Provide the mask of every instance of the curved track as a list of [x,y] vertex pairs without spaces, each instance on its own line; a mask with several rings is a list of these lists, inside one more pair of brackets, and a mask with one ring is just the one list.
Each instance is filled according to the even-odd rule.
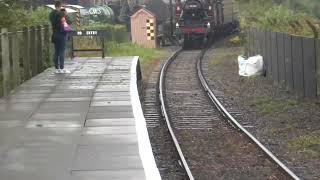
[[[186,171],[190,179],[293,179],[299,179],[276,158],[250,134],[244,130],[223,107],[219,101],[208,87],[205,80],[202,75],[200,61],[204,53],[202,50],[183,51],[180,50],[173,55],[163,67],[160,76],[160,98],[163,114],[167,122],[168,127],[181,159],[182,164]],[[229,122],[238,129],[233,128],[232,129]]]

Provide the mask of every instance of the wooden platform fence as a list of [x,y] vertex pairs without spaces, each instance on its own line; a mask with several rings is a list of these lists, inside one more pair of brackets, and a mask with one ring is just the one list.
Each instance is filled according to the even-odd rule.
[[40,73],[45,69],[45,63],[49,63],[51,58],[50,47],[50,27],[47,25],[42,26],[38,26],[24,27],[23,29],[17,30],[9,30],[5,28],[1,28],[0,39],[1,39],[0,54],[1,54],[0,59],[1,64],[0,65],[0,96],[8,96],[12,90],[23,82]]

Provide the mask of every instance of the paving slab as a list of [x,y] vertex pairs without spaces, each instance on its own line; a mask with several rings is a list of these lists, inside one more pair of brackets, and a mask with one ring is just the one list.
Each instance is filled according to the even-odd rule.
[[126,169],[122,170],[118,170],[110,171],[112,170],[96,171],[72,171],[71,177],[72,175],[72,180],[107,180],[111,179],[122,180],[140,180],[145,179],[144,171],[141,169],[131,169],[129,170]]
[[105,135],[110,134],[108,135],[116,134],[114,135],[127,134],[135,134],[136,132],[135,126],[114,126],[112,127],[89,127],[83,128],[83,132],[81,133],[84,135]]
[[105,106],[101,107],[97,106],[91,106],[89,110],[90,113],[96,113],[113,112],[123,112],[132,111],[132,106],[130,105],[126,105],[128,106]]
[[110,118],[133,118],[133,113],[129,111],[122,111],[114,112],[110,111],[106,111],[103,113],[94,113],[90,112],[87,114],[87,118],[89,119],[93,119]]
[[103,152],[84,152],[80,151],[76,158],[75,162],[73,166],[74,168],[71,170],[93,170],[91,171],[98,170],[109,170],[128,169],[139,169],[143,170],[142,164],[139,155],[115,156],[108,156]]
[[84,135],[79,138],[79,140],[78,144],[81,145],[106,145],[111,146],[115,144],[136,144],[138,143],[138,139],[136,135],[134,134],[122,134],[114,135],[116,134],[112,134],[110,135]]
[[135,125],[135,121],[134,118],[125,118],[121,117],[123,118],[113,118],[95,119],[87,119],[85,123],[85,127],[95,127],[112,126],[133,126]]
[[97,106],[97,107],[101,106],[99,107],[104,106],[114,106],[112,107],[117,106],[129,106],[131,105],[131,101],[92,101],[91,105],[89,106]]
[[82,121],[74,120],[73,121],[67,120],[68,121],[62,120],[39,120],[35,121],[29,121],[26,126],[26,127],[30,128],[31,127],[38,127],[57,128],[57,127],[64,128],[68,128],[81,127],[83,126],[83,122]]
[[2,120],[25,120],[29,119],[30,115],[31,117],[32,112],[24,111],[7,111],[5,112],[1,112],[0,118],[0,122]]
[[90,104],[91,103],[87,101],[81,102],[54,102],[52,101],[42,103],[37,112],[40,113],[72,113],[83,112],[87,112]]
[[2,128],[9,128],[22,126],[24,121],[22,120],[1,120],[0,123],[0,131],[1,129]]
[[1,112],[16,111],[32,111],[39,107],[39,103],[16,103],[6,102],[8,103],[6,103],[1,104],[0,102],[0,112],[3,113]]
[[91,98],[89,97],[58,97],[60,98],[54,97],[56,98],[48,98],[47,97],[46,102],[74,102],[91,101]]

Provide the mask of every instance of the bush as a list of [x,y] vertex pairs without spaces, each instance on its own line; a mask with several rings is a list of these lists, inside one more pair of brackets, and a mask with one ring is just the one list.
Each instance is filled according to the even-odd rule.
[[309,14],[314,16],[318,18],[320,18],[320,5],[319,0],[286,0],[286,5],[292,9],[295,10],[301,11]]
[[29,20],[28,19],[28,12],[22,8],[22,7],[15,4],[11,4],[0,1],[0,27],[12,28],[14,27],[18,28],[28,24]]
[[50,10],[48,8],[42,7],[37,8],[35,11],[34,11],[30,13],[30,23],[33,25],[39,25],[48,24],[49,22],[49,18]]
[[114,25],[108,24],[94,23],[87,26],[82,27],[82,29],[87,30],[106,30],[107,32],[107,33],[106,37],[107,41],[112,41],[120,43],[127,42],[129,41],[129,35],[125,26],[123,25]]
[[307,14],[302,12],[298,12],[291,10],[288,6],[275,4],[269,1],[260,2],[260,0],[256,1],[251,0],[247,1],[242,0],[240,4],[240,9],[243,9],[240,14],[240,25],[242,29],[246,29],[250,27],[255,27],[263,30],[280,32],[311,37],[315,36],[315,31],[319,31],[319,20]]
[[24,26],[41,25],[50,23],[49,22],[49,15],[50,11],[49,8],[41,7],[40,7],[33,11],[27,11],[24,7],[17,3],[11,2],[11,4],[6,4],[0,1],[0,25],[1,27],[12,28],[21,28]]

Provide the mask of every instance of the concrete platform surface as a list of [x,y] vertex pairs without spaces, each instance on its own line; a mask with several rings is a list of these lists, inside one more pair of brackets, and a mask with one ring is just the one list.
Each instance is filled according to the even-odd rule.
[[54,69],[49,69],[24,83],[12,92],[9,97],[0,99],[0,180],[7,180],[128,180],[156,180],[161,179],[154,160],[138,95],[137,84],[138,70],[138,57],[120,57],[118,58],[85,58],[79,59],[75,62],[66,62],[66,68],[71,70],[72,74],[53,74]]

